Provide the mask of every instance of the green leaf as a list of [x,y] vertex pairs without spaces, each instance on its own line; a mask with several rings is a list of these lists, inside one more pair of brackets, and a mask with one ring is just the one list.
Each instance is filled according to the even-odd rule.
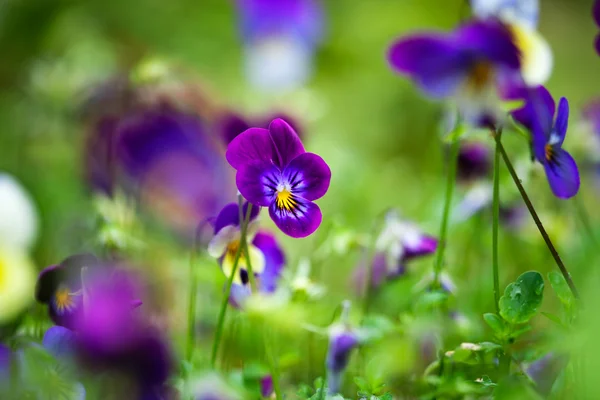
[[566,306],[570,306],[572,302],[573,298],[572,294],[568,285],[564,278],[558,271],[553,271],[548,274],[548,279],[552,287],[562,304]]
[[486,322],[497,336],[501,337],[505,335],[506,331],[506,326],[504,322],[497,314],[491,313],[487,313],[482,316]]
[[482,378],[481,378],[475,381],[481,384],[485,387],[494,387],[498,386],[494,383],[488,375],[483,375]]
[[535,391],[529,382],[525,378],[514,375],[509,375],[498,382],[498,384],[494,391],[494,400],[513,400],[517,399],[522,400],[543,400]]
[[361,391],[370,392],[371,387],[367,380],[361,377],[355,377],[354,380],[354,382],[358,387]]
[[512,324],[520,324],[527,323],[537,312],[543,298],[544,282],[540,273],[535,271],[529,271],[521,275],[515,282],[508,285],[505,290],[504,294],[499,300],[500,314],[504,320]]
[[543,315],[551,321],[563,328],[565,327],[560,317],[554,314],[545,312],[541,312],[542,316]]

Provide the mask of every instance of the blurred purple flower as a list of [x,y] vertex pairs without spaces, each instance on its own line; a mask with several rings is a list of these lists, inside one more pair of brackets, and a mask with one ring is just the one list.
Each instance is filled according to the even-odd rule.
[[343,373],[348,364],[352,350],[358,346],[359,340],[356,334],[349,328],[340,326],[331,329],[329,340],[329,345],[326,362],[328,383],[327,386],[330,394],[337,394],[340,389]]
[[[600,0],[595,0],[592,11],[593,18],[598,28],[600,28]],[[596,35],[596,36],[594,44],[596,52],[600,55],[600,33]]]
[[49,314],[51,318],[57,325],[66,327],[70,329],[74,329],[75,320],[81,312],[82,298],[81,271],[83,267],[88,267],[93,268],[98,265],[98,261],[95,256],[88,254],[79,254],[68,257],[59,264],[50,266],[40,272],[36,286],[35,293],[36,300],[41,303],[48,305]]
[[[405,274],[407,263],[414,259],[434,253],[437,248],[438,243],[437,239],[422,232],[416,224],[401,218],[397,210],[391,209],[386,214],[383,228],[375,242],[375,252],[372,263],[371,270],[372,275],[371,280],[372,287],[377,288],[387,279],[394,279]],[[354,275],[356,290],[360,293],[364,293],[367,285],[367,269],[365,264],[357,268]]]
[[260,382],[261,390],[261,396],[266,398],[270,397],[273,393],[274,389],[273,383],[273,379],[271,375],[268,375],[263,378],[262,378]]
[[77,338],[75,332],[67,328],[60,326],[54,326],[49,328],[44,335],[42,342],[44,348],[57,359],[67,360],[71,360],[76,356],[77,346]]
[[[285,263],[285,255],[273,235],[263,231],[256,232],[256,219],[260,211],[260,207],[252,207],[247,234],[248,246],[248,255],[241,253],[230,294],[230,302],[235,306],[239,307],[250,293],[247,256],[251,259],[253,271],[261,292],[268,293],[274,292]],[[241,244],[241,236],[239,212],[239,206],[234,202],[224,207],[214,221],[214,236],[209,244],[208,251],[210,255],[218,259],[224,273],[228,277],[232,274],[236,255]],[[248,202],[243,205],[243,216],[247,214]]]
[[11,350],[6,346],[0,342],[0,383],[4,382],[9,379],[10,373],[12,354]]
[[460,26],[452,33],[422,33],[399,39],[389,48],[388,59],[393,69],[413,79],[422,90],[429,96],[437,99],[452,98],[457,102],[461,115],[470,123],[479,126],[489,126],[497,123],[503,112],[497,101],[515,86],[522,86],[519,52],[507,27],[498,21],[491,20],[473,21]]
[[546,88],[539,86],[538,88],[528,90],[525,105],[520,109],[512,112],[514,119],[528,129],[532,136],[533,153],[535,157],[544,167],[551,188],[556,197],[566,199],[572,197],[577,194],[580,184],[580,179],[577,164],[571,155],[561,148],[567,132],[569,113],[569,105],[566,98],[560,98],[555,121],[553,122],[555,111],[555,102]]
[[319,0],[237,0],[242,35],[246,49],[246,67],[249,80],[256,86],[269,90],[284,90],[294,88],[304,83],[312,73],[312,67],[315,50],[322,38],[324,22],[323,11]]
[[229,144],[226,155],[228,162],[237,170],[236,181],[239,191],[248,201],[256,206],[269,207],[269,214],[275,223],[282,232],[292,237],[299,238],[312,234],[320,225],[322,218],[321,210],[313,201],[323,197],[329,188],[331,176],[330,168],[321,157],[313,153],[307,153],[295,131],[284,120],[276,119],[269,124],[269,129],[255,128],[248,129],[237,137]]
[[565,368],[568,362],[568,357],[564,355],[557,355],[553,353],[548,353],[543,357],[535,361],[528,366],[526,370],[527,375],[532,379],[538,392],[545,397],[550,395],[552,387],[559,375]]
[[491,153],[488,147],[484,144],[480,142],[465,142],[461,144],[458,156],[457,165],[457,178],[459,182],[464,183],[472,182],[472,181],[488,177],[491,170]]

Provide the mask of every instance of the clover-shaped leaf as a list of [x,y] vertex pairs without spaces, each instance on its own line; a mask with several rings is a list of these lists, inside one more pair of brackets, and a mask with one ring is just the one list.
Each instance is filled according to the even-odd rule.
[[504,294],[499,300],[500,314],[504,320],[512,324],[520,324],[527,323],[537,312],[543,298],[544,282],[541,274],[535,271],[530,271],[522,274],[517,280],[506,287]]

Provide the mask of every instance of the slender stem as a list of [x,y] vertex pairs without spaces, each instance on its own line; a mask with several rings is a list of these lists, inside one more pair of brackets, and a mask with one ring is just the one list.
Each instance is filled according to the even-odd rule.
[[[248,246],[247,236],[243,235],[241,239],[241,245],[243,248],[243,254],[245,255],[246,263],[247,270],[249,279],[249,283],[251,291],[258,290],[258,286],[257,286],[252,265],[250,254]],[[248,203],[248,208],[246,214],[246,219],[245,223],[247,228],[249,222],[249,218],[252,208],[252,204]]]
[[456,179],[457,161],[460,145],[460,140],[455,139],[451,145],[450,155],[448,163],[448,172],[446,185],[445,202],[443,214],[440,229],[438,249],[437,255],[434,266],[434,286],[439,287],[440,285],[440,276],[443,266],[443,261],[447,238],[447,229],[455,183]]
[[186,359],[191,362],[195,345],[196,315],[198,283],[197,275],[195,269],[197,249],[195,242],[194,244],[190,258],[190,277],[189,275],[190,283],[190,288],[188,308],[188,331],[187,344]]
[[497,139],[494,160],[493,191],[493,228],[492,233],[493,249],[493,258],[492,262],[493,270],[493,285],[494,303],[497,313],[499,313],[499,300],[500,296],[499,281],[498,241],[499,221],[499,191],[500,153],[498,144],[501,140],[502,128],[500,128],[496,134]]
[[530,200],[517,175],[500,140],[500,138],[496,137],[496,143],[499,150],[512,178],[516,185],[532,217],[559,269],[566,281],[573,295],[576,299],[580,299],[579,293],[570,275],[552,242],[549,237]]
[[376,250],[377,236],[378,232],[381,228],[382,221],[385,217],[386,213],[384,212],[378,215],[372,228],[371,236],[371,240],[369,244],[369,248],[366,259],[366,285],[363,303],[363,319],[367,316],[370,308],[373,296],[373,266]]
[[[211,358],[211,365],[214,369],[216,362],[216,360],[223,331],[223,328],[232,285],[242,253],[242,246],[240,245],[237,249],[234,259],[232,270],[227,283],[218,318],[217,326],[215,334],[215,338],[213,344]],[[241,242],[246,241],[246,233],[251,210],[251,205],[249,205],[246,216],[241,225]]]
[[277,399],[282,399],[281,390],[279,382],[279,371],[277,361],[274,353],[270,345],[275,341],[271,340],[268,340],[268,336],[265,331],[264,340],[265,350],[267,354],[267,358],[269,363],[273,384],[274,391]]

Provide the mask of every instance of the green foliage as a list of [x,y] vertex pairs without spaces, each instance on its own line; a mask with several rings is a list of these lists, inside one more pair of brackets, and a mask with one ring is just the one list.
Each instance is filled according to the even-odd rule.
[[528,322],[537,312],[543,298],[544,282],[540,273],[535,271],[530,271],[522,274],[515,282],[508,285],[505,290],[504,294],[500,299],[499,303],[500,307],[500,314],[506,322],[513,324],[523,324]]
[[570,307],[572,304],[574,299],[571,291],[566,281],[563,276],[559,272],[555,271],[550,271],[547,276],[552,288],[561,302],[565,307]]

